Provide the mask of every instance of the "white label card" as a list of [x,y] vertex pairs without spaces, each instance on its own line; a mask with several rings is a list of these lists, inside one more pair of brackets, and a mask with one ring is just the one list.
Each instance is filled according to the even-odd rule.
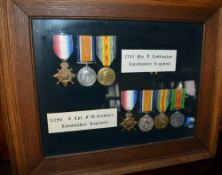
[[99,129],[104,128],[117,127],[117,109],[115,108],[112,108],[108,109],[91,110],[83,111],[70,112],[58,113],[49,113],[47,114],[48,128],[48,133],[59,133],[66,132],[79,131],[86,130]]
[[121,67],[121,73],[130,73],[149,72],[169,72],[176,71],[176,66],[177,50],[122,50]]

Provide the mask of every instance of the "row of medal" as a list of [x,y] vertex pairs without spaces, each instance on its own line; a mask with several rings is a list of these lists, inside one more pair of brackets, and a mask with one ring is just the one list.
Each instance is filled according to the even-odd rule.
[[[85,64],[85,66],[77,73],[77,79],[80,85],[85,86],[91,86],[95,83],[97,79],[100,84],[104,86],[109,86],[113,84],[116,78],[115,71],[109,67],[115,58],[116,54],[116,36],[96,36],[96,37],[88,35],[78,35],[77,38],[77,53],[78,57],[77,62],[79,64]],[[53,76],[58,80],[57,83],[58,84],[62,83],[65,88],[69,83],[74,84],[73,80],[76,76],[72,71],[67,61],[73,53],[73,39],[72,35],[61,33],[53,35],[53,49],[58,58],[62,61],[60,65],[61,69],[56,69],[59,71]],[[94,63],[95,63],[95,54],[99,59],[104,67],[100,69],[97,75],[95,71],[88,65]]]
[[[144,114],[144,116],[140,118],[138,122],[138,126],[141,131],[146,132],[150,131],[154,126],[158,129],[162,129],[167,127],[169,123],[176,128],[180,127],[184,124],[185,120],[185,115],[178,111],[185,108],[185,102],[186,94],[184,88],[178,88],[176,89],[171,89],[149,90],[141,90],[139,93],[139,112]],[[125,130],[130,131],[135,129],[137,122],[133,116],[132,112],[137,102],[137,90],[125,90],[121,92],[121,104],[123,108],[127,111],[123,120],[119,125]],[[149,113],[154,111],[155,108],[159,113],[153,120]],[[169,118],[165,113],[170,105],[170,111],[175,111]]]

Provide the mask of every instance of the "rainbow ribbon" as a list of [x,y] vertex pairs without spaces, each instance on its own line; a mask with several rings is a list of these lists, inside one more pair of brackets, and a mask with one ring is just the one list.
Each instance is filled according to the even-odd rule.
[[86,35],[80,35],[78,36],[77,37],[77,48],[78,62],[83,63],[87,63],[94,62],[95,60],[95,43],[94,45],[95,41],[94,36]]
[[97,56],[105,67],[109,67],[115,58],[116,54],[116,36],[97,36],[96,39],[96,50]]
[[53,36],[53,48],[54,52],[57,56],[59,59],[66,60],[70,57],[73,52],[73,40],[72,35],[64,34],[57,34]]
[[170,109],[173,110],[177,109],[175,110],[177,110],[186,108],[185,107],[185,98],[186,96],[185,89],[181,88],[179,89],[175,89],[171,90],[171,105]]
[[140,112],[148,112],[152,111],[153,107],[153,90],[142,90],[140,93]]
[[121,91],[121,104],[123,108],[127,111],[131,111],[134,107],[136,103],[137,99],[137,91],[135,90],[124,90],[126,91]]
[[169,105],[170,101],[170,90],[168,89],[162,89],[160,90],[155,90],[154,93],[154,97],[155,105],[156,109],[160,112],[165,112],[167,109]]

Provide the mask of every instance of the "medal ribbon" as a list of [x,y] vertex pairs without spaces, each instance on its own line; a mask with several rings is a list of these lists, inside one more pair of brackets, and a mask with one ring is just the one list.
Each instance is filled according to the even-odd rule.
[[148,112],[152,111],[153,107],[153,90],[142,90],[140,93],[140,112]]
[[160,90],[156,90],[155,93],[155,103],[156,109],[160,112],[165,112],[167,109],[169,105],[170,101],[170,90],[168,89],[162,89]]
[[96,50],[97,56],[105,67],[109,67],[114,59],[115,59],[116,51],[116,36],[100,36],[96,37]]
[[136,103],[137,97],[137,91],[135,90],[124,90],[126,91],[121,91],[121,104],[123,108],[127,111],[131,111],[134,107]]
[[53,36],[53,48],[54,52],[57,56],[59,59],[66,60],[70,57],[73,52],[73,42],[72,35],[64,34],[57,34]]
[[186,97],[185,89],[179,88],[181,89],[175,89],[171,90],[172,95],[171,98],[171,110],[175,110],[175,109],[179,110],[180,109],[184,109],[185,105],[185,95]]
[[79,35],[77,38],[77,42],[78,58],[78,62],[83,63],[89,63],[95,61],[95,54],[94,52],[95,48],[94,41],[94,37],[89,35]]
[[184,84],[185,84],[185,88],[186,94],[191,96],[196,97],[196,88],[195,81],[191,80],[187,81],[185,81]]

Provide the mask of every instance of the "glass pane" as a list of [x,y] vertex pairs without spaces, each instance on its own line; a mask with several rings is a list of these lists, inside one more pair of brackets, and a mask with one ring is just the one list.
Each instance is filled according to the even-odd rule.
[[[85,20],[43,19],[34,19],[32,21],[35,62],[36,79],[41,127],[41,131],[45,156],[84,152],[126,146],[144,144],[182,138],[194,136],[196,112],[197,110],[197,97],[199,86],[200,68],[203,32],[203,24],[177,23],[115,20]],[[116,56],[110,67],[116,72],[116,79],[115,83],[109,86],[103,86],[97,81],[91,86],[86,87],[81,85],[75,77],[74,84],[69,83],[68,87],[64,87],[61,83],[57,85],[57,81],[53,76],[60,67],[61,60],[58,59],[53,49],[53,35],[60,33],[60,32],[67,33],[73,36],[73,53],[67,61],[75,74],[86,65],[77,63],[78,54],[77,39],[77,35],[90,35],[94,36],[109,35],[115,35],[117,38],[117,43]],[[126,90],[136,90],[137,94],[135,107],[131,111],[137,122],[144,116],[145,112],[140,112],[140,91],[145,89],[154,90],[169,89],[170,91],[179,87],[184,88],[186,93],[185,104],[185,109],[178,109],[185,117],[185,122],[180,127],[174,127],[169,123],[164,129],[158,129],[154,126],[149,132],[142,132],[137,125],[130,131],[122,131],[120,124],[125,118],[126,111],[121,105],[121,91]],[[48,134],[47,114],[52,113],[82,111],[100,109],[108,109],[113,108],[118,110],[118,127],[56,133]],[[147,72],[133,73],[121,73],[121,49],[158,50],[177,50],[176,71],[152,73]],[[97,55],[95,63],[88,65],[97,73],[103,66]],[[177,110],[170,110],[170,104],[165,112],[169,120]],[[155,105],[149,115],[154,119],[159,113]]]

